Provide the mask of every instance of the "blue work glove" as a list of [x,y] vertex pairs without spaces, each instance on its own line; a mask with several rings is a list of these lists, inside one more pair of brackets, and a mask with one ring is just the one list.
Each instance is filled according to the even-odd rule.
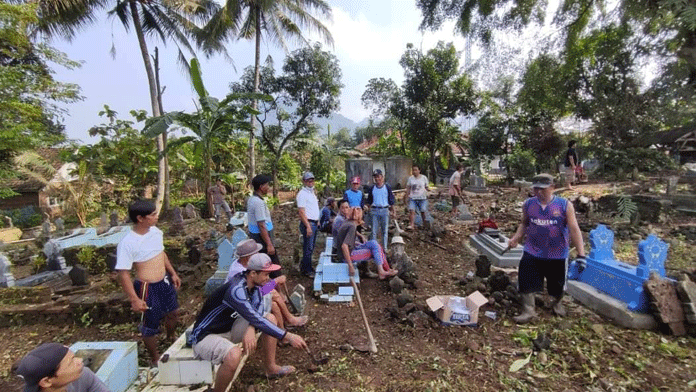
[[578,271],[580,272],[584,271],[587,265],[585,256],[578,256],[574,261],[574,263],[576,263],[578,267]]

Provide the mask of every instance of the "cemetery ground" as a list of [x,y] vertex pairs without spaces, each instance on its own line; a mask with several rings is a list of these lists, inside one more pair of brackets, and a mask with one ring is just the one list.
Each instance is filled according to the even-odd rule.
[[[488,305],[483,306],[477,327],[443,326],[427,314],[426,298],[441,294],[466,296],[471,286],[462,284],[467,272],[475,270],[475,255],[465,248],[474,226],[450,220],[449,213],[434,210],[436,199],[431,199],[431,213],[446,231],[436,238],[424,230],[405,233],[406,250],[416,265],[418,275],[417,288],[405,290],[413,297],[413,304],[400,309],[387,283],[363,278],[359,290],[379,350],[376,354],[362,353],[348,348],[367,343],[367,336],[357,304],[327,304],[310,297],[311,281],[296,273],[298,222],[295,207],[287,204],[276,207],[273,213],[276,225],[277,247],[291,284],[302,283],[307,289],[309,324],[295,331],[305,338],[314,353],[325,353],[331,359],[316,372],[310,373],[312,362],[306,353],[287,347],[280,348],[277,353],[278,363],[297,366],[297,373],[277,380],[266,380],[259,351],[249,359],[232,391],[630,391],[696,391],[696,340],[692,337],[676,337],[657,331],[639,331],[616,327],[566,296],[567,318],[554,317],[546,306],[540,310],[540,318],[528,325],[516,325],[511,318],[518,311],[516,306]],[[578,217],[588,249],[587,233],[599,223],[611,223],[617,234],[615,247],[617,258],[630,263],[636,263],[637,242],[652,231],[671,244],[667,264],[668,274],[676,275],[677,271],[693,272],[696,267],[694,218],[665,209],[648,221],[617,226],[611,214],[616,207],[602,207],[603,196],[614,191],[613,186],[596,184],[579,186],[572,195],[584,195],[598,205],[591,216],[579,211]],[[69,344],[78,341],[138,340],[137,327],[139,316],[124,323],[94,322],[87,313],[78,319],[30,324],[17,323],[0,328],[0,391],[21,391],[22,382],[9,374],[13,362],[40,342],[53,341]],[[469,194],[470,210],[477,219],[490,211],[504,233],[511,236],[519,220],[519,204],[527,195],[515,188],[492,188],[493,193],[486,195]],[[180,331],[192,323],[203,301],[203,283],[215,270],[215,258],[204,251],[202,262],[207,264],[200,276],[181,274],[184,281],[179,297],[183,322]],[[175,267],[187,264],[185,237],[197,236],[200,249],[214,223],[199,221],[186,225],[186,236],[164,240]],[[120,291],[111,273],[93,277],[92,285],[106,291]],[[645,188],[645,184],[624,183],[618,188],[629,194]],[[399,200],[398,211],[401,227],[406,227],[404,208]],[[140,363],[144,366],[148,362],[143,348],[139,343]],[[534,345],[544,345],[545,336],[551,343],[539,352]],[[496,312],[495,320],[482,315],[487,310]],[[167,233],[167,222],[163,219],[159,226]],[[323,239],[318,239],[317,248],[323,248]],[[442,200],[449,198],[442,188]]]

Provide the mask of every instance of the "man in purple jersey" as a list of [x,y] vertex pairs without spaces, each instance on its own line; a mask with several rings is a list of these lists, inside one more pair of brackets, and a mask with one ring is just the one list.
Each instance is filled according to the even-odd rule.
[[536,316],[535,307],[535,292],[543,291],[544,279],[546,279],[548,294],[555,298],[552,309],[557,316],[565,317],[565,310],[561,301],[566,282],[569,248],[569,239],[577,249],[577,258],[585,260],[583,239],[577,221],[573,205],[565,199],[554,195],[554,181],[551,175],[543,173],[533,177],[533,188],[535,196],[526,200],[523,207],[521,224],[509,242],[510,249],[516,247],[525,236],[524,253],[519,265],[518,291],[522,294],[523,312],[513,319],[518,323],[526,323]]

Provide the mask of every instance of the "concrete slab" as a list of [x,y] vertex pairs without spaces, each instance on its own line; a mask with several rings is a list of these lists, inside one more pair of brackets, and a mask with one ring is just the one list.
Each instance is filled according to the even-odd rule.
[[84,358],[100,358],[99,363],[95,363],[90,367],[111,392],[125,392],[138,376],[137,342],[77,342],[70,347],[76,356]]
[[[159,376],[159,383],[165,385],[191,385],[201,383],[212,384],[214,379],[214,369],[212,363],[195,358],[192,348],[186,346],[186,333],[184,333],[168,348],[163,355],[169,355],[167,362],[158,362]],[[191,330],[193,325],[187,329]]]
[[590,285],[577,281],[572,281],[568,280],[566,289],[567,293],[587,307],[600,315],[609,319],[615,324],[626,328],[637,329],[653,330],[657,328],[657,323],[654,317],[649,314],[633,312],[627,309],[627,304],[599,291]]
[[518,266],[523,253],[523,247],[519,245],[515,248],[508,251],[503,254],[503,251],[507,248],[509,240],[505,235],[499,234],[503,241],[493,238],[488,235],[481,233],[477,233],[469,236],[472,248],[476,249],[478,253],[486,256],[491,261],[491,265],[503,268],[513,268]]

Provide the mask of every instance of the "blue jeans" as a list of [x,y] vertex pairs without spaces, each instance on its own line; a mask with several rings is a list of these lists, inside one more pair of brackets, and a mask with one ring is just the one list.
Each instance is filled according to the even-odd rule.
[[306,227],[304,223],[300,222],[299,230],[302,235],[303,239],[303,255],[302,259],[300,263],[300,272],[304,274],[308,274],[314,271],[312,264],[312,257],[315,245],[315,241],[317,233],[317,222],[310,221],[310,226],[312,230],[312,235],[310,236],[307,235]]
[[387,252],[388,236],[389,214],[389,208],[376,208],[372,207],[370,211],[372,219],[372,229],[370,239],[377,240],[377,233],[379,230],[383,238],[383,243],[382,245],[385,252]]

